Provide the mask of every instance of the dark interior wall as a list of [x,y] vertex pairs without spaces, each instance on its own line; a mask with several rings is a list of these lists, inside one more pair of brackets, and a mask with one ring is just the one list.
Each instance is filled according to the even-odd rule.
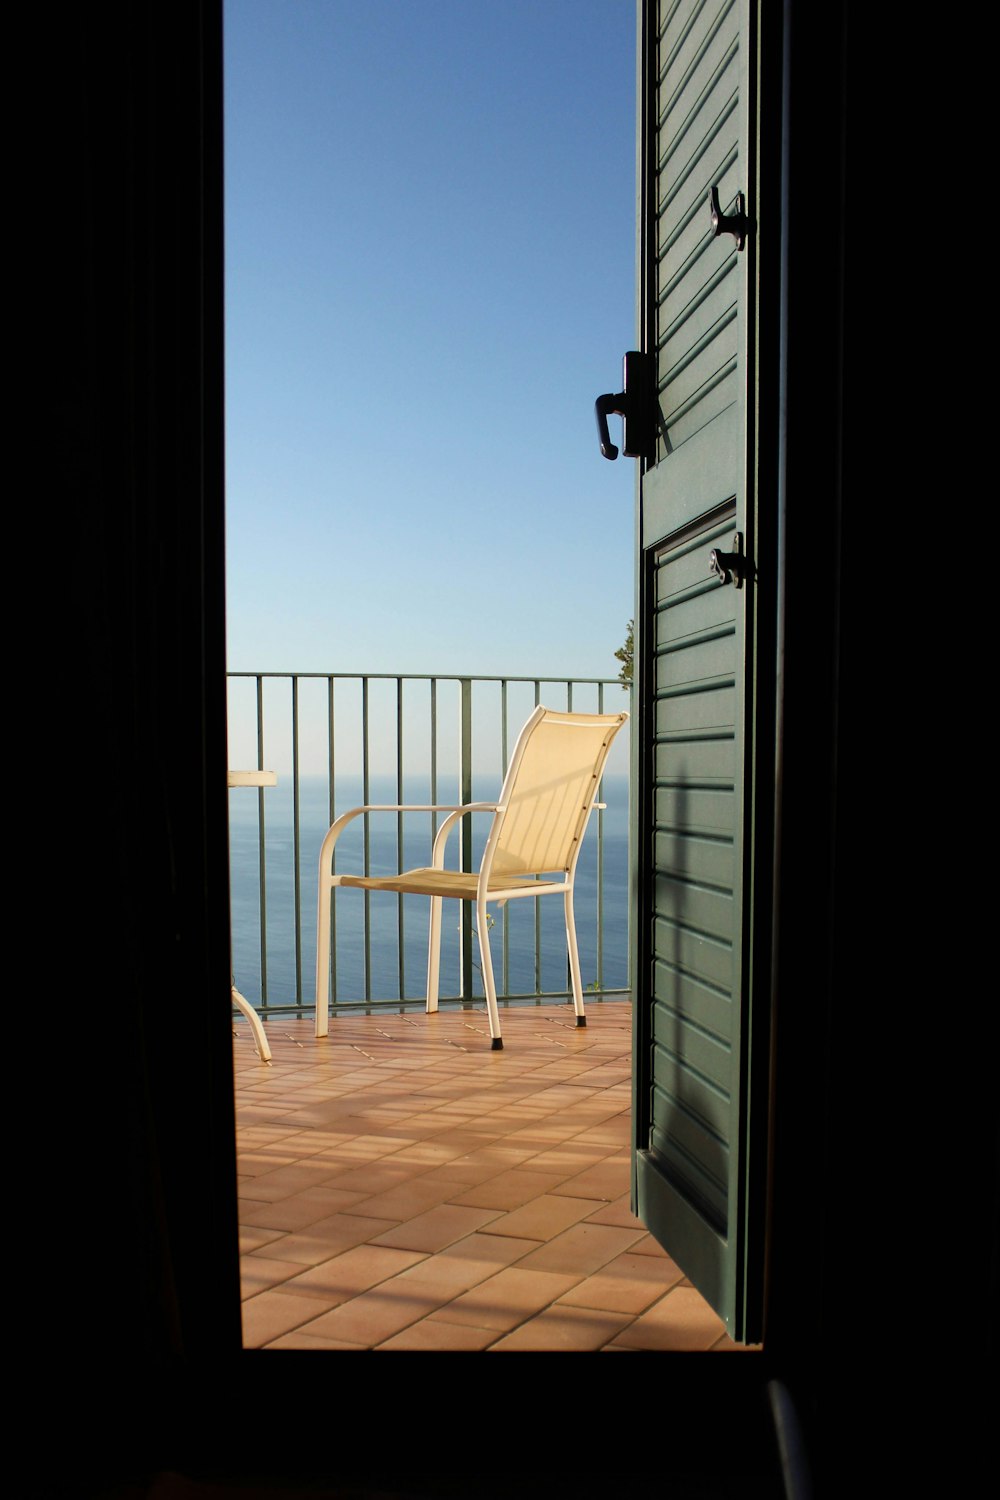
[[[979,1360],[996,1341],[996,1123],[988,1010],[971,947],[962,942],[977,901],[959,872],[961,780],[975,734],[976,694],[961,703],[969,596],[950,587],[958,541],[947,524],[967,460],[947,434],[966,431],[964,350],[935,304],[954,273],[944,223],[906,219],[899,205],[921,201],[939,173],[951,197],[962,177],[964,63],[952,73],[954,35],[901,24],[898,12],[844,3],[813,8],[785,0],[784,13],[783,157],[785,177],[781,514],[783,616],[779,657],[781,797],[775,950],[777,997],[772,1344],[805,1412],[823,1477],[866,1473],[877,1486],[946,1471],[959,1490],[988,1427]],[[898,142],[913,140],[912,194],[895,171]],[[955,1315],[947,1286],[959,1287],[970,1321]]]
[[877,199],[888,92],[878,86],[878,43],[846,2],[814,9],[786,2],[782,20],[782,240],[777,550],[782,581],[776,660],[778,785],[773,943],[775,1006],[769,1342],[778,1373],[793,1393],[824,1482],[847,1479],[863,1452],[880,1483],[889,1479],[884,1465],[903,1437],[881,1391],[910,1335],[905,1318],[893,1318],[889,1351],[880,1335],[880,1315],[910,1283],[886,1214],[886,1192],[906,1176],[906,1164],[889,1144],[909,1103],[910,1082],[897,1066],[907,1050],[905,1037],[882,1023],[894,983],[883,942],[871,942],[879,923],[878,890],[906,878],[902,844],[884,840],[894,800],[882,770],[899,752],[902,727],[886,714],[886,653],[893,634],[876,538],[891,512],[885,457],[871,444],[871,372],[882,338],[893,341],[894,317],[881,304],[886,284],[872,276],[871,211]]
[[45,645],[34,687],[32,743],[39,796],[31,814],[46,827],[40,849],[55,850],[59,920],[36,939],[51,984],[41,1006],[55,1017],[41,1080],[46,1148],[26,1164],[37,1213],[53,1189],[51,1226],[40,1231],[42,1283],[51,1302],[59,1352],[27,1313],[26,1341],[41,1385],[53,1379],[77,1412],[95,1419],[87,1443],[128,1446],[128,1429],[114,1414],[139,1411],[154,1368],[239,1348],[228,933],[223,506],[221,16],[217,4],[124,4],[68,8],[42,44],[44,91],[35,126],[46,230],[37,338],[47,360],[43,497],[26,507],[31,546],[21,560],[39,560],[38,626]]

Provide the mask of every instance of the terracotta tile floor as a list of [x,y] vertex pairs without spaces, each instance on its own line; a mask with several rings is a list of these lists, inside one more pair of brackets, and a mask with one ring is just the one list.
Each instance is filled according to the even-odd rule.
[[591,1003],[586,1029],[576,1029],[570,1005],[503,1010],[504,1051],[491,1052],[485,1014],[478,1010],[335,1017],[329,1038],[316,1042],[309,1019],[267,1023],[273,1065],[261,1065],[246,1025],[234,1022],[244,1346],[250,1348],[425,1350],[734,1350],[723,1324],[629,1210],[630,1006],[620,1002]]

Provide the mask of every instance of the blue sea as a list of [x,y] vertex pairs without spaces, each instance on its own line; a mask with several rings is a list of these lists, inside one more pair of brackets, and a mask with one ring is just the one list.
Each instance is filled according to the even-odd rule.
[[[237,788],[230,792],[230,830],[233,963],[235,983],[252,1003],[279,1006],[313,1002],[315,979],[316,887],[319,849],[330,821],[328,782],[324,776],[300,778],[298,819],[299,927],[295,919],[296,867],[292,779],[279,774],[279,785],[264,791],[266,995],[262,981],[257,791]],[[583,985],[617,990],[627,985],[627,779],[607,777],[604,784],[603,865],[599,882],[597,813],[593,813],[577,869],[575,902]],[[550,898],[493,907],[490,940],[498,989],[504,991],[504,931],[506,926],[507,989],[512,996],[536,993],[536,912],[539,980],[542,991],[566,992],[568,984],[562,901]],[[365,1002],[365,894],[354,889],[335,893],[337,1001]],[[406,814],[401,851],[397,849],[397,816],[384,813],[369,817],[370,873],[381,875],[431,863],[431,815]],[[393,893],[370,894],[370,995],[373,1000],[397,1000],[400,995],[399,898]],[[428,898],[403,896],[403,998],[417,1000],[425,993]],[[460,902],[445,902],[440,996],[458,995],[460,988]],[[362,874],[364,868],[363,819],[357,819],[337,844],[337,870]],[[335,813],[339,814],[363,802],[361,778],[342,777],[337,780]],[[398,800],[394,777],[371,777],[368,802],[393,803]],[[477,865],[489,828],[489,813],[473,816],[473,866]],[[404,801],[431,802],[428,786],[405,785]],[[603,889],[603,948],[598,966],[598,883]],[[449,839],[446,865],[458,868],[458,830]],[[458,802],[457,788],[438,784],[438,803]],[[474,801],[496,795],[496,787],[482,791],[474,787]],[[478,967],[474,973],[476,994],[483,993]]]

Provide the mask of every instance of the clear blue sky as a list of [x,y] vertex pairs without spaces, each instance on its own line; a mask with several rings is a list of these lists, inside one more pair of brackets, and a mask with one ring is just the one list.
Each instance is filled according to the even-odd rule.
[[600,457],[592,407],[598,393],[620,389],[621,355],[634,344],[634,2],[614,0],[226,0],[227,481],[229,665],[234,670],[616,675],[614,656],[632,612],[634,462]]

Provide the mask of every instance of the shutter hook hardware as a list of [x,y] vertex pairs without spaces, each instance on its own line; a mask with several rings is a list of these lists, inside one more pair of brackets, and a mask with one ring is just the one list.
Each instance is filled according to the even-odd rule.
[[737,589],[742,588],[744,579],[748,574],[749,570],[748,560],[743,551],[743,541],[742,534],[737,532],[733,539],[733,551],[729,553],[714,549],[709,554],[709,570],[718,576],[720,583],[724,585],[730,583]]
[[727,233],[734,235],[737,251],[743,251],[749,227],[749,221],[746,215],[746,201],[742,190],[736,194],[736,212],[729,216],[722,212],[717,186],[711,186],[709,201],[713,238]]

